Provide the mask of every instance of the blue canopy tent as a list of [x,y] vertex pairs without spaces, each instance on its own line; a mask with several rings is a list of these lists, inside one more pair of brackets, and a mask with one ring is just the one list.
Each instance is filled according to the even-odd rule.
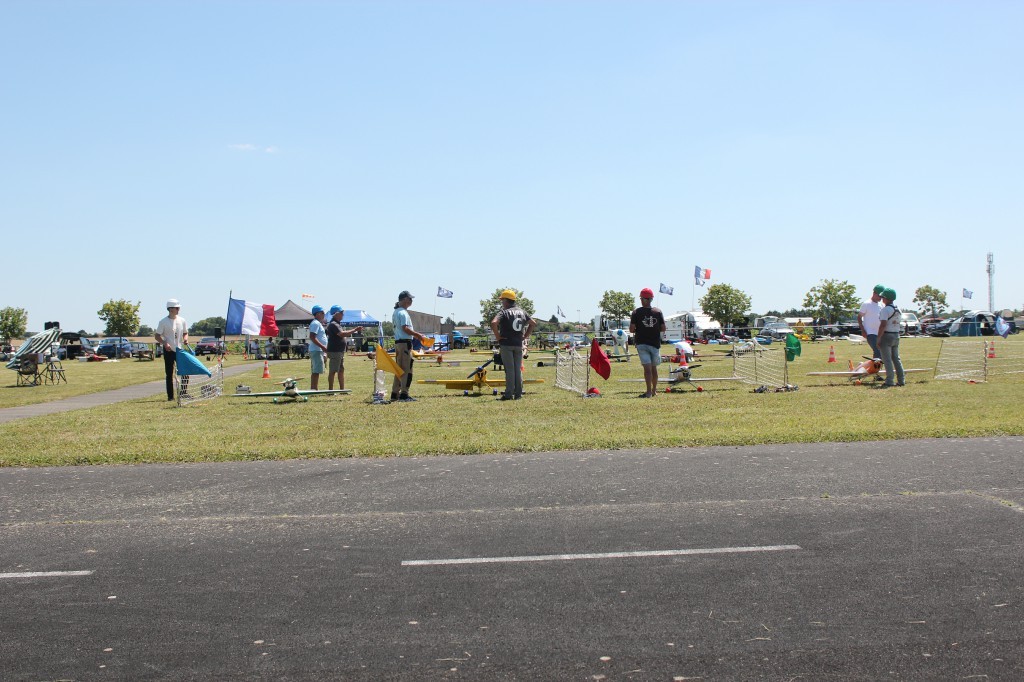
[[383,328],[382,323],[372,317],[363,310],[343,310],[342,320],[340,322],[343,327],[349,327],[362,326],[366,328],[363,333],[364,339],[371,339],[373,334],[369,333],[369,328],[375,326],[377,331],[377,342],[384,345]]

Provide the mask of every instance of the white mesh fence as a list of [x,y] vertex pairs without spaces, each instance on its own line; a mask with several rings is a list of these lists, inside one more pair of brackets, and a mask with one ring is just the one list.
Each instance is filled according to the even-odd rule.
[[211,376],[201,375],[189,375],[183,376],[175,375],[175,385],[177,397],[177,405],[182,406],[213,399],[223,394],[224,377],[223,366],[219,361],[208,368],[211,372]]
[[957,380],[986,381],[986,355],[988,344],[980,339],[964,340],[943,338],[935,371],[935,380]]
[[575,347],[567,350],[557,349],[555,359],[555,383],[556,387],[571,391],[585,396],[589,388],[589,358],[579,354]]
[[1024,341],[1020,340],[1019,334],[1006,339],[998,338],[990,340],[985,353],[986,361],[986,375],[990,377],[1007,374],[1019,374],[1024,373]]
[[742,344],[734,345],[732,350],[733,358],[733,376],[743,382],[748,384],[775,389],[788,389],[788,368],[784,349],[764,346],[752,340]]

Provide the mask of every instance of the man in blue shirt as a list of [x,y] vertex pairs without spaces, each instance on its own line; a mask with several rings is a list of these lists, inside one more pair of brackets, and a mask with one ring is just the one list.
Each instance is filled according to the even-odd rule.
[[412,349],[412,342],[414,338],[423,341],[425,336],[414,330],[411,317],[408,312],[414,298],[408,290],[401,291],[392,316],[395,338],[395,360],[404,373],[401,377],[395,376],[391,393],[391,401],[412,402],[416,400],[409,396],[409,387],[412,382],[412,368],[413,364]]
[[326,316],[323,307],[315,304],[312,309],[314,319],[309,326],[309,342],[308,347],[311,363],[311,371],[310,390],[318,390],[319,375],[323,373],[325,368],[324,359],[327,348],[327,338],[325,328],[323,323]]

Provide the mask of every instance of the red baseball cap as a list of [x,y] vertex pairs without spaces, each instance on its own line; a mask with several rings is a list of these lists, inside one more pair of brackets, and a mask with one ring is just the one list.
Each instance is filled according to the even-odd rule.
[[641,290],[640,294],[640,298],[654,299],[654,293],[652,289],[648,287],[646,287]]

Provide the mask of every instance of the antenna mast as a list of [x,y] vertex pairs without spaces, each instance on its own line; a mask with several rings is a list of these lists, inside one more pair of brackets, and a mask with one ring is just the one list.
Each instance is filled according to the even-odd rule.
[[994,299],[994,256],[992,252],[987,253],[987,266],[986,271],[988,275],[988,293],[989,311],[995,312]]

